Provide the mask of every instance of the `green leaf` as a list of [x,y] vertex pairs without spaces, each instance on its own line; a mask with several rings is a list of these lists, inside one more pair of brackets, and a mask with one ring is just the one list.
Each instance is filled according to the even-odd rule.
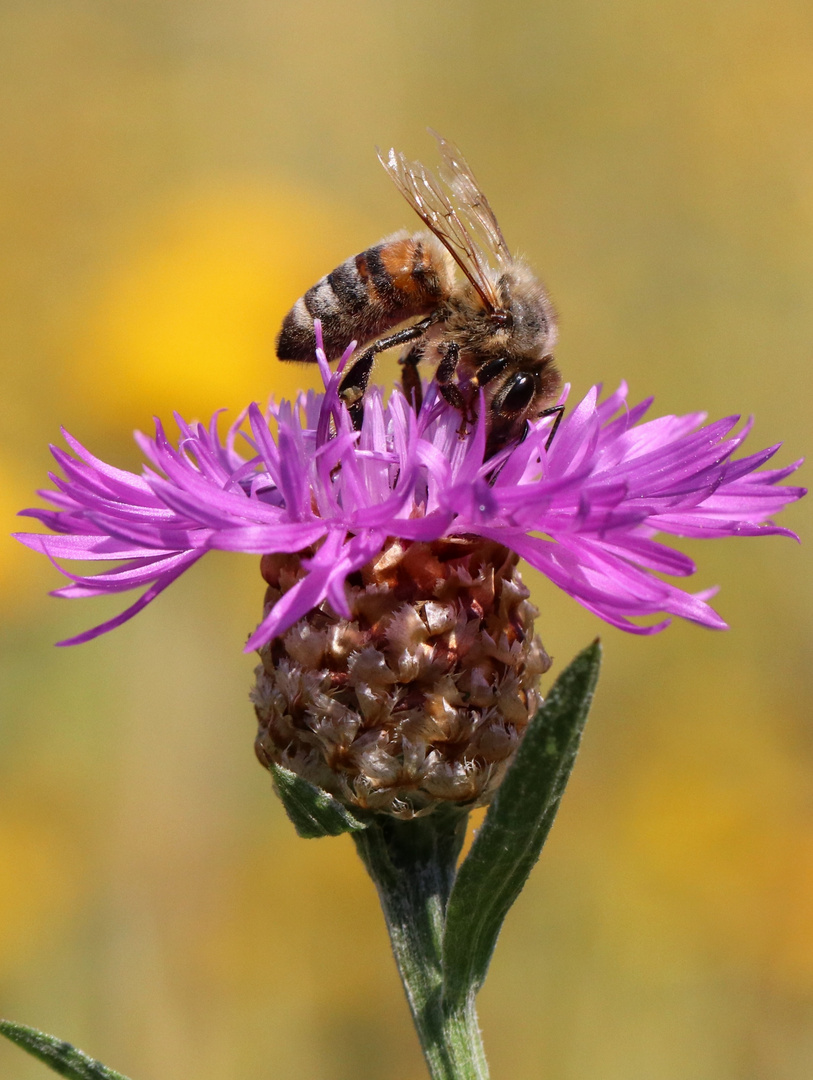
[[468,854],[459,869],[447,908],[443,953],[445,1006],[449,1008],[462,1007],[482,986],[504,918],[521,891],[549,833],[576,756],[597,681],[602,652],[598,640],[582,652],[558,678],[541,709],[532,720]]
[[301,838],[319,838],[325,836],[335,836],[349,832],[357,832],[367,828],[367,823],[344,806],[330,794],[284,767],[272,763],[269,767],[273,777],[275,788],[284,805],[287,814]]
[[41,1060],[55,1072],[72,1080],[127,1080],[127,1078],[73,1047],[71,1044],[33,1028],[0,1019],[0,1033],[35,1057]]

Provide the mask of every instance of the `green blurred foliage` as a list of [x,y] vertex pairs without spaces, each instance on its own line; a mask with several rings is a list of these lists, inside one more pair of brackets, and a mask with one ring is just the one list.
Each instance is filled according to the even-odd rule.
[[[314,372],[275,364],[272,341],[283,312],[310,283],[349,254],[412,220],[374,159],[376,143],[432,158],[428,123],[460,142],[492,200],[510,243],[541,271],[562,314],[561,365],[576,391],[628,379],[635,399],[654,393],[658,410],[756,413],[755,446],[784,439],[783,463],[806,452],[813,334],[813,10],[806,0],[471,2],[217,3],[212,0],[8,0],[0,10],[0,365],[0,499],[6,522],[43,482],[60,422],[110,461],[137,466],[130,431],[175,408],[189,416],[291,390]],[[60,579],[44,559],[1,541],[3,718],[0,722],[0,1013],[64,1036],[137,1080],[377,1076],[414,1080],[424,1075],[374,896],[348,840],[298,841],[252,756],[251,661],[240,648],[259,615],[263,591],[253,559],[213,555],[126,628],[75,650],[55,650],[51,643],[113,613],[103,601],[62,605],[44,596]],[[719,582],[727,635],[680,625],[649,641],[605,629],[606,667],[584,749],[548,849],[505,929],[480,1006],[495,1078],[803,1080],[813,1057],[813,762],[810,722],[811,569],[805,548],[774,538],[689,545],[700,566],[698,589]],[[531,574],[542,634],[558,668],[601,629],[591,616]],[[0,1075],[34,1080],[44,1068],[1,1046]],[[810,509],[801,503],[784,520],[810,538]]]

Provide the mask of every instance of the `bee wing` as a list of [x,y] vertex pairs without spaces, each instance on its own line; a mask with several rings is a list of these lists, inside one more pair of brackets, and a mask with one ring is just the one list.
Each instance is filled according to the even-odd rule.
[[[489,309],[497,310],[499,306],[486,247],[499,263],[510,257],[488,203],[476,187],[469,171],[459,189],[447,181],[449,189],[461,203],[460,210],[456,207],[445,188],[434,174],[419,162],[408,162],[402,153],[397,154],[392,148],[386,159],[379,153],[379,159],[402,194],[418,215],[448,250]],[[473,227],[481,221],[480,214],[492,222],[501,245],[499,256],[487,228],[482,227],[478,230]],[[477,196],[476,209],[468,195],[469,182]],[[486,245],[473,235],[477,230],[485,235]],[[483,205],[488,208],[487,212],[482,210]]]
[[487,249],[501,266],[511,262],[512,258],[495,215],[485,195],[480,188],[468,163],[457,146],[430,128],[430,133],[437,139],[443,162],[441,176],[454,193],[469,225],[484,238]]

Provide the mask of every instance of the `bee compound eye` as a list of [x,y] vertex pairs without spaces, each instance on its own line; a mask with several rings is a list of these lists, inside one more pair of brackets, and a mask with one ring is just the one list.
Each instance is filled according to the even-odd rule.
[[530,403],[536,394],[536,381],[533,375],[522,373],[518,373],[512,377],[509,387],[501,404],[501,408],[507,412],[514,413],[521,413]]

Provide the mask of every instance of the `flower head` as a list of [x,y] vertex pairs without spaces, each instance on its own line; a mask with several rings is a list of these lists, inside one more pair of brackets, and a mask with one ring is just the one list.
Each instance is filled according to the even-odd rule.
[[[704,538],[792,533],[771,523],[771,517],[805,490],[780,484],[800,463],[780,469],[764,469],[778,446],[737,458],[750,424],[735,434],[736,415],[705,425],[703,413],[643,420],[651,400],[629,407],[625,385],[603,399],[597,386],[566,414],[551,446],[545,449],[550,420],[530,424],[526,439],[486,459],[484,419],[462,436],[460,414],[445,403],[432,383],[417,416],[398,387],[386,403],[379,387],[368,390],[362,431],[355,432],[337,394],[337,381],[320,354],[326,392],[270,404],[265,413],[254,404],[220,437],[217,413],[206,427],[176,417],[181,437],[174,447],[158,420],[154,437],[136,436],[149,463],[140,476],[103,463],[65,432],[71,453],[52,448],[65,477],[52,476],[57,490],[40,492],[55,508],[22,511],[46,524],[54,534],[18,533],[19,540],[55,560],[124,561],[117,568],[86,576],[65,572],[72,582],[54,594],[75,599],[147,587],[138,600],[117,617],[62,644],[84,642],[130,619],[207,551],[215,548],[262,555],[301,552],[303,573],[268,611],[249,640],[247,650],[267,644],[324,601],[345,617],[349,615],[346,583],[381,552],[390,537],[408,543],[477,536],[512,550],[602,619],[629,632],[649,634],[664,628],[674,614],[715,629],[726,625],[707,603],[712,591],[691,594],[659,576],[688,577],[696,570],[691,559],[663,543],[657,533]],[[655,614],[668,617],[649,626],[632,621]]]
[[[804,490],[778,484],[797,468],[764,469],[778,447],[736,458],[750,425],[735,433],[738,416],[705,425],[703,414],[643,419],[651,402],[627,406],[625,386],[603,398],[595,387],[565,417],[549,447],[550,418],[530,424],[526,438],[489,457],[484,412],[469,431],[431,383],[417,412],[397,387],[386,401],[379,387],[368,390],[360,432],[337,395],[341,369],[333,375],[319,350],[325,392],[246,410],[221,438],[216,414],[206,427],[176,417],[181,439],[173,446],[158,420],[154,437],[136,436],[149,463],[140,476],[106,465],[65,432],[70,452],[52,449],[64,476],[51,476],[57,489],[41,493],[55,508],[24,511],[50,527],[52,534],[20,534],[18,539],[55,560],[121,561],[119,566],[88,576],[63,571],[72,581],[55,595],[80,598],[144,587],[141,598],[115,618],[62,644],[86,641],[132,617],[210,549],[260,554],[267,587],[263,619],[247,642],[262,657],[253,696],[259,721],[257,752],[263,763],[281,763],[350,805],[408,817],[429,812],[444,801],[470,806],[489,801],[540,701],[537,682],[550,663],[533,627],[535,613],[517,569],[520,556],[602,619],[629,632],[651,634],[664,628],[673,614],[716,629],[726,626],[707,602],[714,590],[691,594],[661,576],[688,577],[696,570],[690,558],[666,545],[657,534],[703,537],[788,533],[769,519]],[[647,625],[633,620],[667,616]]]

